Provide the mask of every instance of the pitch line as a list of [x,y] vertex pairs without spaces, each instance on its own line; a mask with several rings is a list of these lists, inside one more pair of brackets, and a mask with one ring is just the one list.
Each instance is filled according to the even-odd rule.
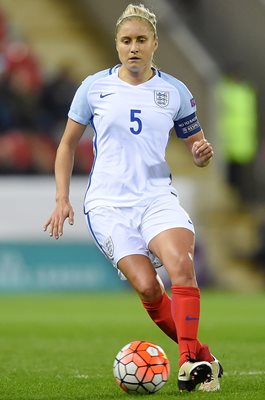
[[252,376],[265,375],[265,371],[235,371],[231,372],[224,372],[224,376]]
[[[230,377],[233,376],[260,376],[265,375],[265,371],[235,371],[231,372],[224,372],[224,376]],[[74,378],[88,380],[86,379],[91,379],[91,375],[77,373],[77,374],[74,375]],[[97,377],[104,377],[99,374],[98,374]]]

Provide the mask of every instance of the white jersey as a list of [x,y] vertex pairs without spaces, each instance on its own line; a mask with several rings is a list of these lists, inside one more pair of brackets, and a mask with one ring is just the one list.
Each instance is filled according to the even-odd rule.
[[86,78],[75,94],[68,116],[73,120],[84,125],[91,124],[94,130],[94,161],[87,188],[84,207],[86,212],[98,206],[107,206],[126,207],[146,205],[153,197],[176,191],[171,185],[171,175],[165,158],[165,154],[170,132],[174,125],[178,137],[185,138],[201,130],[196,114],[196,106],[192,95],[184,84],[172,76],[156,70],[153,78],[139,85],[132,85],[120,79],[118,75],[119,65],[111,69],[102,71]]

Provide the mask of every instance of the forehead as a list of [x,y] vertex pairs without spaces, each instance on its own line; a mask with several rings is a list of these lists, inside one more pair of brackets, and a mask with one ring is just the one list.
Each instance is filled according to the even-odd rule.
[[117,36],[121,37],[126,36],[126,37],[131,36],[142,36],[142,35],[146,36],[153,35],[154,33],[150,24],[148,21],[138,17],[132,17],[123,21],[120,25],[117,32]]

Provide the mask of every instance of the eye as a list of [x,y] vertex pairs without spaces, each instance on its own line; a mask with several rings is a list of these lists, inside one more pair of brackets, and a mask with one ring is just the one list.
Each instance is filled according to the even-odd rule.
[[127,45],[131,42],[130,41],[128,38],[124,38],[123,40],[122,38],[122,43],[126,45]]

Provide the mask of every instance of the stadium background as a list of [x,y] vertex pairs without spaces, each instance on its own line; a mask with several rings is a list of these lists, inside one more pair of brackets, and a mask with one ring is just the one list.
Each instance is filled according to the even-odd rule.
[[[114,43],[113,28],[121,10],[127,5],[128,1],[116,0],[111,2],[90,0],[66,1],[55,0],[25,1],[20,8],[14,0],[1,0],[0,7],[1,62],[0,167],[0,288],[1,292],[68,290],[127,289],[126,283],[119,282],[114,271],[89,240],[82,214],[82,201],[93,156],[89,130],[78,147],[72,188],[72,197],[76,218],[75,227],[66,227],[64,238],[54,244],[42,231],[42,225],[53,207],[54,195],[53,161],[57,144],[65,122],[65,114],[75,89],[86,75],[118,63]],[[264,290],[264,202],[265,198],[264,181],[265,153],[264,125],[265,85],[263,76],[265,67],[264,42],[265,1],[234,0],[230,2],[203,0],[178,1],[142,1],[158,14],[160,46],[155,61],[157,66],[185,81],[197,100],[199,118],[207,136],[215,148],[215,160],[210,167],[202,171],[195,168],[179,142],[171,140],[168,150],[168,158],[183,205],[191,214],[197,227],[197,240],[196,261],[199,280],[202,287],[208,286],[235,290],[250,291]],[[220,148],[221,135],[218,129],[219,112],[217,88],[224,75],[235,66],[255,90],[257,97],[257,152],[243,173],[245,196],[234,188],[227,179],[227,162]],[[22,110],[15,123],[7,106],[13,93],[17,109]],[[6,81],[12,86],[6,90]]]

